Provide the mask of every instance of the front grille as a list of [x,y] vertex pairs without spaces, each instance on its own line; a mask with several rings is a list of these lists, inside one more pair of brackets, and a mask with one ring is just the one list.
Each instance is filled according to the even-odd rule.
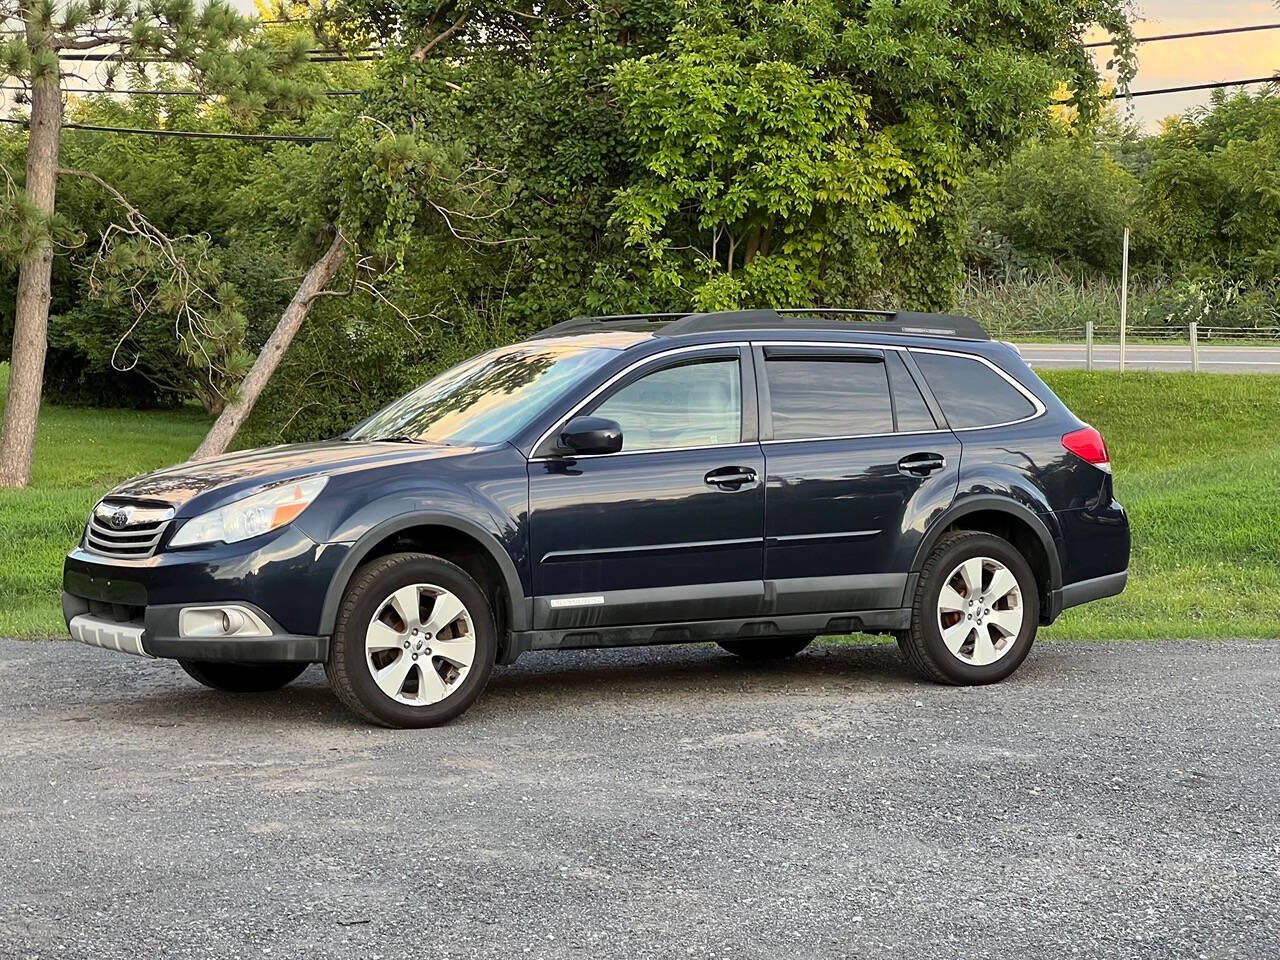
[[166,507],[150,507],[131,503],[103,501],[96,506],[90,516],[85,538],[85,546],[90,552],[117,559],[144,559],[153,555],[162,536],[173,517],[174,509]]

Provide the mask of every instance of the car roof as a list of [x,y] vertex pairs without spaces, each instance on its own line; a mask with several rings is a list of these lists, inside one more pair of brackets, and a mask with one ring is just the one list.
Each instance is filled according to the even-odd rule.
[[576,318],[554,325],[535,335],[532,339],[601,335],[606,332],[629,334],[637,338],[634,342],[656,338],[689,337],[703,335],[710,340],[738,334],[774,335],[828,342],[847,335],[893,338],[904,337],[985,342],[990,340],[985,330],[970,318],[945,314],[854,309],[797,308],[696,313],[658,313]]

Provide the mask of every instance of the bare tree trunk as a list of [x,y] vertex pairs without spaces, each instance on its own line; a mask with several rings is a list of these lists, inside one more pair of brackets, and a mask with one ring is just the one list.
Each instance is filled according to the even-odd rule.
[[233,399],[227,404],[191,459],[198,460],[218,455],[225,450],[252,410],[257,400],[310,311],[314,302],[341,268],[346,256],[346,245],[339,232],[323,256],[310,267],[274,330],[264,345]]
[[[47,326],[51,289],[52,245],[46,242],[20,262],[9,383],[0,442],[0,488],[24,487],[29,483],[39,411],[47,343]],[[57,67],[50,75],[32,79],[30,128],[26,170],[26,191],[35,208],[49,216],[54,209],[62,108]]]

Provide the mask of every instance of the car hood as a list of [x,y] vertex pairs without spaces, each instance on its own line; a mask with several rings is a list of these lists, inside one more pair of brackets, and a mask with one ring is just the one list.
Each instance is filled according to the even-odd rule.
[[104,499],[140,500],[174,507],[180,515],[194,512],[181,509],[198,497],[200,510],[211,509],[267,486],[316,474],[331,475],[395,464],[453,457],[473,452],[475,448],[415,443],[327,441],[316,443],[284,445],[238,452],[204,460],[183,463],[134,478],[113,488]]

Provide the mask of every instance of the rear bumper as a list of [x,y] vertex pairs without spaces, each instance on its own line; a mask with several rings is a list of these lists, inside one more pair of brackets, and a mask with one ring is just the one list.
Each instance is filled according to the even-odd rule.
[[1055,615],[1069,608],[1120,594],[1127,585],[1128,569],[1122,571],[1066,585],[1054,592]]

